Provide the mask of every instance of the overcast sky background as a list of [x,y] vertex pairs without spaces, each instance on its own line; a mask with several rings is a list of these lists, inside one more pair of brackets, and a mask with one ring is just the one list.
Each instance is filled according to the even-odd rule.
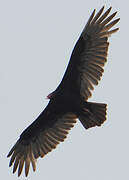
[[[104,4],[106,9],[112,6],[112,12],[118,11],[117,17],[121,17],[121,21],[116,27],[120,27],[120,31],[115,34],[109,39],[110,43],[108,55],[108,61],[105,67],[105,72],[101,81],[94,91],[92,97],[89,101],[103,102],[108,104],[108,109],[107,120],[102,127],[93,128],[86,131],[79,122],[75,126],[70,132],[67,139],[54,150],[42,159],[39,158],[37,164],[37,170],[34,174],[31,169],[29,173],[28,179],[35,180],[61,180],[79,180],[129,180],[129,94],[129,26],[129,1],[125,1],[111,0],[107,1],[101,0],[77,0],[67,0],[63,1],[57,0],[52,1],[36,0],[5,0],[0,2],[0,119],[1,123],[0,130],[0,166],[1,170],[0,175],[2,179],[13,180],[18,179],[16,174],[12,175],[12,169],[8,167],[9,159],[6,158],[7,153],[14,144],[23,130],[36,118],[49,102],[45,98],[49,93],[55,89],[60,82],[66,68],[73,48],[88,19],[94,8],[98,11]],[[25,179],[24,172],[19,179]]]

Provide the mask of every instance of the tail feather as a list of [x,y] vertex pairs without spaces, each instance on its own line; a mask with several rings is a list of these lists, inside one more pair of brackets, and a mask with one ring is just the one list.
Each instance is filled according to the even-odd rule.
[[107,105],[102,103],[96,103],[88,102],[86,103],[85,104],[85,108],[84,106],[83,111],[78,117],[80,121],[84,127],[85,128],[87,129],[95,126],[101,126],[101,124],[103,124],[106,119],[106,113]]

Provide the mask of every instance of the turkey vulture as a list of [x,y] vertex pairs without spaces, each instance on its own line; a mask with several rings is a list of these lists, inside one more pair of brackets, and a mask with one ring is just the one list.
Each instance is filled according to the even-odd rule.
[[105,7],[102,7],[99,12],[95,15],[95,9],[90,17],[79,38],[72,52],[70,60],[67,68],[63,78],[57,89],[46,97],[50,100],[47,106],[44,110],[34,122],[22,132],[19,139],[9,152],[8,157],[12,156],[10,160],[9,166],[13,165],[13,174],[18,168],[18,176],[20,176],[25,163],[25,174],[27,177],[29,170],[30,162],[34,171],[36,170],[36,159],[39,157],[43,157],[49,152],[53,149],[61,142],[66,138],[69,131],[74,125],[78,118],[86,130],[87,129],[96,126],[101,126],[106,119],[106,104],[101,103],[87,102],[88,99],[91,95],[91,90],[93,90],[95,85],[97,85],[103,73],[103,67],[107,59],[107,53],[109,44],[108,37],[112,34],[118,31],[119,28],[111,29],[119,20],[119,18],[112,21],[117,12],[114,13],[108,16],[111,10],[111,6],[107,11],[103,13]]

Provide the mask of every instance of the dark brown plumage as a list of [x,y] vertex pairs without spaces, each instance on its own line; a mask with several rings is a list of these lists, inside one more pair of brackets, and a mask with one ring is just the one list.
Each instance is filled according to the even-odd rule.
[[61,142],[66,138],[69,131],[74,125],[76,122],[77,117],[86,129],[96,126],[100,126],[106,119],[106,104],[98,103],[86,102],[91,95],[91,90],[93,90],[95,85],[97,85],[103,73],[103,67],[107,59],[107,53],[109,44],[108,41],[108,37],[113,33],[117,32],[118,28],[111,30],[110,29],[120,20],[118,19],[111,21],[116,14],[116,12],[111,15],[107,17],[111,10],[111,7],[103,14],[104,7],[102,7],[95,17],[95,10],[94,10],[87,23],[81,35],[74,48],[71,56],[70,61],[63,78],[60,84],[55,91],[48,95],[48,97],[50,100],[47,106],[43,112],[39,116],[28,128],[24,130],[19,139],[8,154],[9,158],[11,155],[11,158],[9,166],[13,165],[13,174],[18,168],[18,177],[21,173],[25,163],[25,175],[28,175],[30,163],[31,163],[34,171],[36,170],[36,159],[45,155],[53,149]]

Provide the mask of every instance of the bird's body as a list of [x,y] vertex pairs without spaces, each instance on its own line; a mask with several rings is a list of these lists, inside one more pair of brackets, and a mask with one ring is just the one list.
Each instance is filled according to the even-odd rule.
[[45,155],[57,146],[61,142],[66,138],[69,131],[74,125],[78,118],[86,130],[87,129],[96,126],[100,126],[106,119],[106,104],[102,103],[96,103],[87,101],[91,95],[91,91],[94,89],[94,85],[97,85],[103,73],[103,67],[107,59],[107,53],[109,44],[108,42],[108,38],[111,34],[116,32],[118,28],[111,30],[110,29],[120,20],[118,19],[111,21],[116,14],[114,13],[108,17],[107,17],[111,10],[110,7],[106,12],[102,14],[104,8],[103,6],[94,18],[95,10],[94,10],[89,19],[74,48],[67,68],[63,78],[56,90],[49,94],[47,97],[50,100],[47,106],[44,110],[39,116],[28,128],[24,130],[19,139],[8,154],[11,158],[9,166],[14,164],[13,171],[14,172],[18,169],[18,177],[21,173],[25,162],[25,172],[26,176],[28,175],[30,163],[31,162],[34,172],[36,168],[36,159]]
[[[53,127],[54,124],[58,118],[59,117],[61,117],[69,112],[71,112],[77,116],[77,115],[81,114],[81,112],[83,108],[83,100],[80,100],[82,99],[76,96],[78,95],[70,93],[72,94],[64,94],[60,92],[56,96],[54,93],[54,97],[51,97],[51,98],[47,106],[44,110],[34,122],[26,129],[23,132],[20,137],[22,139],[20,140],[25,139],[28,141],[36,135],[35,133],[39,133],[41,127],[41,131],[46,130],[44,129],[49,128]],[[89,103],[85,102],[85,106],[88,110],[88,104]],[[53,92],[55,93],[57,92]]]

